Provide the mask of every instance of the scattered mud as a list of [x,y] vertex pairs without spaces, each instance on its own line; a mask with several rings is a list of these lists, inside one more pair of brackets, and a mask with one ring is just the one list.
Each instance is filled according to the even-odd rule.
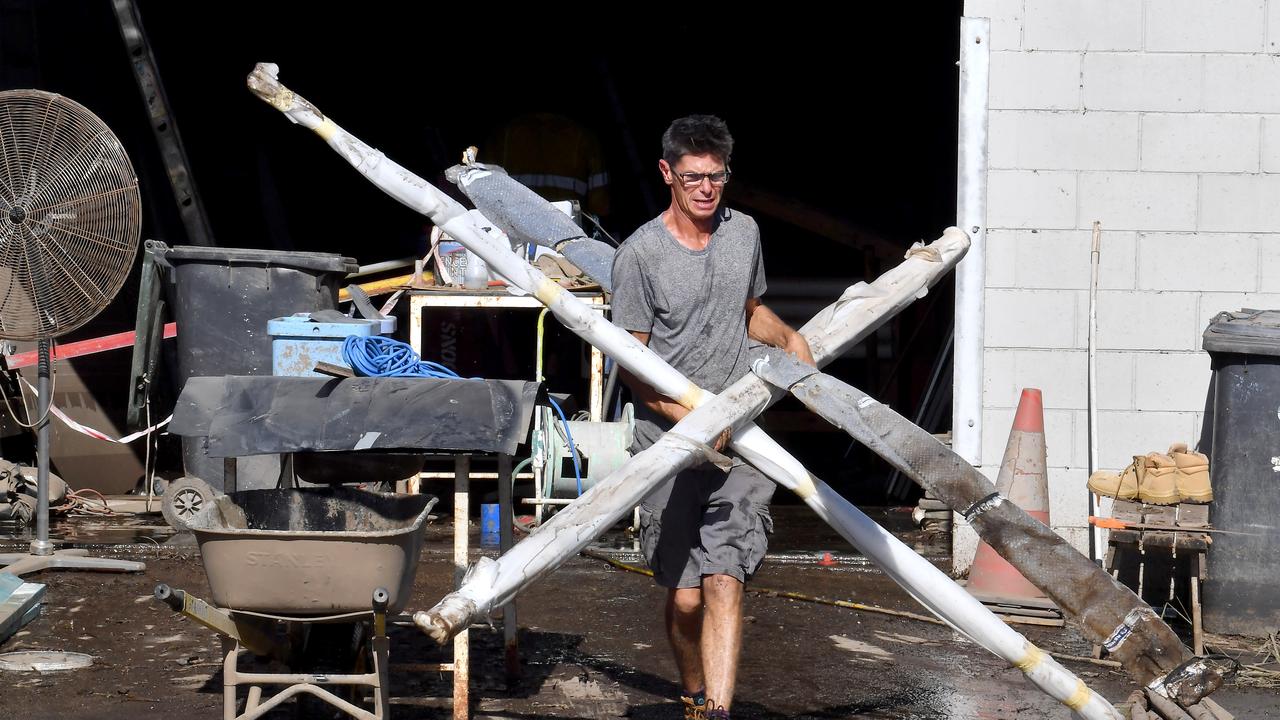
[[[1070,714],[988,653],[943,626],[776,597],[750,595],[746,605],[747,618],[735,716],[765,718],[1067,718]],[[96,658],[91,669],[43,674],[0,672],[0,705],[6,718],[221,718],[222,692],[218,636],[150,599],[153,587],[160,581],[207,598],[207,581],[194,545],[180,536],[157,546],[155,537],[122,548],[93,542],[102,552],[147,561],[147,571],[131,575],[52,571],[31,579],[49,584],[42,616],[0,647],[0,652],[36,649],[89,653]],[[676,677],[660,624],[663,593],[646,577],[616,569],[600,561],[577,558],[523,595],[519,603],[521,677],[509,683],[505,675],[501,631],[483,626],[472,631],[472,696],[476,715],[513,718],[679,718]],[[803,509],[779,508],[778,562],[767,563],[755,582],[759,585],[904,610],[920,609],[884,575],[867,570],[850,548],[837,542]],[[448,718],[451,677],[445,673],[397,670],[395,664],[449,661],[448,655],[411,627],[391,631],[393,718]],[[408,610],[429,607],[448,591],[453,574],[448,526],[431,525]],[[1240,718],[1280,718],[1280,693],[1227,686],[1213,696]],[[1086,663],[1064,662],[1096,690],[1118,703],[1135,687],[1123,673]],[[1019,628],[1047,650],[1087,656],[1090,648],[1073,630]],[[935,540],[904,532],[906,541],[942,563]],[[313,706],[296,715],[290,702],[269,718],[326,717]],[[626,555],[628,542],[612,537],[606,545]],[[132,531],[162,523],[142,518]]]

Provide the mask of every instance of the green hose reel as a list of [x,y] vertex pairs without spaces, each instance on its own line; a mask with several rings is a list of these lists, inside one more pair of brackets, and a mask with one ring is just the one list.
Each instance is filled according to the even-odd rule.
[[623,407],[621,420],[614,422],[568,421],[568,433],[552,407],[539,406],[537,410],[541,415],[540,428],[542,442],[535,442],[534,453],[541,452],[543,457],[543,497],[573,498],[578,496],[577,480],[575,476],[573,455],[570,449],[568,437],[572,436],[581,464],[582,488],[584,492],[624,464],[630,457],[630,449],[635,437],[634,407],[628,403]]

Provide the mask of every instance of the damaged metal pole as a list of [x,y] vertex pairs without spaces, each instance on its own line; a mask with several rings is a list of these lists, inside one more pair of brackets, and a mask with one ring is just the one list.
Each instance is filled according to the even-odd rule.
[[832,422],[965,517],[987,543],[1058,604],[1065,614],[1077,621],[1088,638],[1102,645],[1140,682],[1147,683],[1166,674],[1190,656],[1190,652],[1145,602],[1068,544],[1065,539],[1000,495],[991,481],[936,438],[861,391],[777,351],[766,351],[766,357],[755,360],[752,371],[775,386],[788,390],[812,411]]
[[[705,443],[727,425],[741,426],[781,395],[750,375],[732,386],[716,403],[692,413],[671,433],[612,475],[553,521],[498,560],[476,565],[462,588],[416,619],[438,640],[446,639],[582,548],[603,530],[601,508],[586,505],[623,486],[640,493],[607,522],[612,523],[656,483],[705,456]],[[735,448],[774,479],[795,492],[939,616],[974,634],[984,645],[1022,670],[1034,683],[1087,718],[1117,717],[1111,707],[1071,674],[993,616],[942,574],[825,485],[753,425],[735,433]],[[313,129],[384,191],[428,216],[519,287],[531,291],[574,331],[613,354],[616,360],[661,391],[694,409],[712,396],[694,385],[620,329],[598,319],[576,300],[463,217],[462,207],[426,183],[343,131],[311,106],[278,83],[274,66],[259,66],[250,78],[251,89],[297,122]],[[932,246],[912,251],[906,262],[870,286],[860,283],[802,329],[819,361],[829,361],[917,297],[956,262],[968,243],[963,234],[952,230]],[[623,353],[617,355],[607,346],[616,345]],[[554,543],[557,552],[541,553]],[[950,608],[963,608],[957,617]]]

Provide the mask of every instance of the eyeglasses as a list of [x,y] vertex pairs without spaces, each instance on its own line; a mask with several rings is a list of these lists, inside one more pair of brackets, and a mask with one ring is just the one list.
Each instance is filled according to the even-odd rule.
[[692,188],[700,186],[704,180],[709,180],[712,185],[719,186],[726,184],[729,180],[732,172],[727,168],[723,171],[707,173],[687,172],[679,173],[672,170],[672,175],[680,180],[683,186],[688,188]]

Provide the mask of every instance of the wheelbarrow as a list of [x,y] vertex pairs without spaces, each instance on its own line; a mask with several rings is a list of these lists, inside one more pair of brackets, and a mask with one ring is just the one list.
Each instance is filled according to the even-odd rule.
[[[389,708],[387,615],[399,613],[411,596],[426,520],[437,499],[426,495],[386,495],[345,488],[288,490],[249,490],[219,497],[191,521],[208,577],[212,603],[161,583],[155,590],[155,598],[223,636],[224,720],[255,720],[284,702],[302,695],[310,695],[360,720],[383,720]],[[244,654],[272,658],[299,672],[269,673],[238,670]],[[325,645],[340,652],[336,662],[347,669],[307,667]],[[373,711],[356,705],[361,687],[372,689]],[[237,692],[240,685],[249,687],[244,711],[239,714]],[[264,687],[284,688],[264,700]]]

